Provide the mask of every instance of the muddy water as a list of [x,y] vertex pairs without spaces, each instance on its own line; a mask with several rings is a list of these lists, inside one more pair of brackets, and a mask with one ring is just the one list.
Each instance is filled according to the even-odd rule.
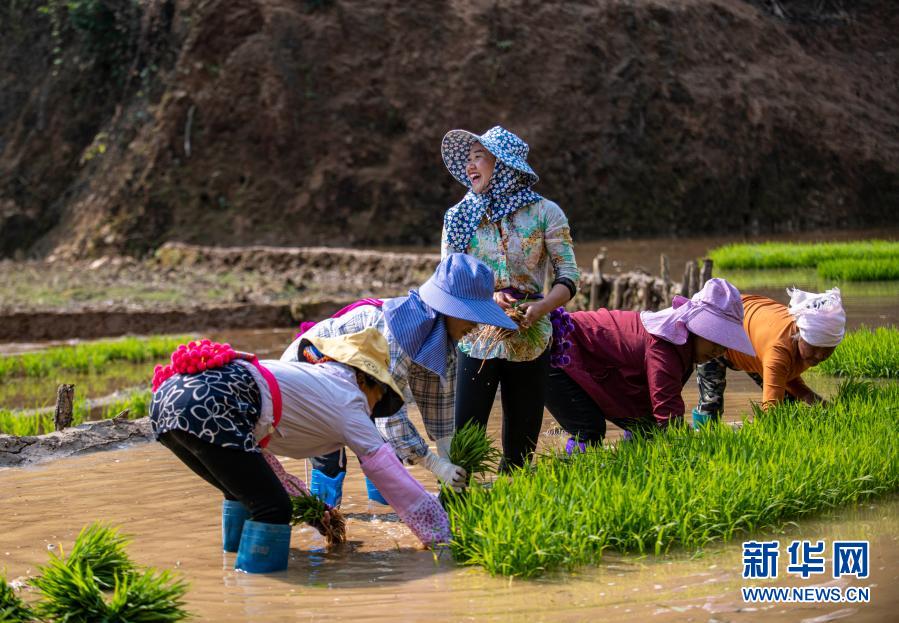
[[[134,538],[131,556],[141,564],[176,569],[190,581],[189,609],[203,621],[315,621],[338,616],[344,620],[609,621],[649,620],[660,621],[823,621],[850,616],[852,620],[888,621],[899,605],[899,591],[893,589],[899,577],[899,498],[875,501],[808,522],[776,538],[867,539],[871,541],[871,578],[852,583],[872,587],[872,604],[751,606],[740,601],[741,547],[737,544],[715,546],[698,559],[679,554],[662,557],[622,558],[611,555],[597,567],[528,582],[490,577],[478,569],[457,567],[445,556],[435,560],[392,515],[368,504],[360,473],[353,458],[344,498],[350,542],[338,551],[324,551],[322,539],[310,529],[295,528],[288,571],[267,576],[250,576],[233,572],[233,555],[220,553],[219,496],[158,444],[143,444],[129,449],[64,460],[36,468],[0,470],[0,565],[10,579],[32,575],[51,551],[69,547],[80,527],[96,519],[121,524]],[[780,581],[776,585],[849,585],[843,581]],[[288,469],[302,475],[304,461],[287,461]],[[434,482],[419,468],[412,471],[430,487]]]

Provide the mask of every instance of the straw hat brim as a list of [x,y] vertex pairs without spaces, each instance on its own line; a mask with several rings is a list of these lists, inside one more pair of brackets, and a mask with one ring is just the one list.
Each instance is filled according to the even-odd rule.
[[[374,406],[372,417],[388,417],[397,412],[404,404],[403,395],[389,371],[389,353],[386,340],[375,328],[368,328],[357,334],[349,334],[331,337],[314,337],[304,338],[299,345],[300,352],[306,345],[311,344],[324,355],[335,361],[352,367],[374,378],[386,386],[387,390],[382,399]],[[383,351],[379,352],[368,343],[363,342],[362,348],[352,342],[360,335],[370,333],[383,342]]]

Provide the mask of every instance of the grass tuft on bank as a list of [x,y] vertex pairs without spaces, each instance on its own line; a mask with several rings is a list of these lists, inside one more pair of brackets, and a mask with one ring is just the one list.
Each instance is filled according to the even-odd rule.
[[[7,434],[19,436],[29,436],[54,432],[54,416],[52,412],[46,412],[23,414],[15,411],[0,409],[0,434]],[[149,389],[142,391],[138,391],[118,399],[102,407],[99,413],[93,419],[111,419],[127,409],[128,413],[128,419],[137,419],[148,415],[152,395]],[[73,417],[72,426],[77,426],[91,420],[91,409],[87,401],[79,398],[73,406]]]
[[86,373],[90,372],[99,373],[114,367],[123,362],[140,363],[158,363],[160,359],[167,358],[178,345],[190,340],[190,336],[151,336],[106,340],[51,348],[41,351],[0,357],[0,382],[16,378],[45,377],[62,372]]
[[[818,243],[802,243],[768,242],[753,244],[730,244],[712,249],[708,254],[717,269],[771,269],[816,267],[825,262],[866,261],[874,261],[899,262],[899,242],[882,240],[866,240],[862,241]],[[856,277],[851,280],[867,280],[858,278],[864,274],[860,268],[851,273]]]
[[899,328],[892,326],[873,330],[863,327],[856,331],[848,332],[831,356],[815,368],[819,372],[836,376],[849,377],[890,378],[899,378]]
[[653,438],[592,450],[574,457],[554,456],[540,458],[532,471],[517,471],[512,478],[499,478],[490,489],[472,488],[467,496],[453,496],[447,504],[454,536],[451,548],[458,563],[480,566],[495,575],[533,577],[555,569],[568,569],[600,561],[605,550],[661,554],[673,548],[697,549],[709,543],[782,526],[787,521],[899,489],[899,428],[895,427],[899,404],[899,387],[845,382],[837,397],[828,405],[781,404],[737,430],[721,423],[702,430],[672,429]]
[[861,281],[886,281],[899,280],[899,256],[890,258],[829,260],[817,264],[817,271],[820,278],[824,280],[856,282]]

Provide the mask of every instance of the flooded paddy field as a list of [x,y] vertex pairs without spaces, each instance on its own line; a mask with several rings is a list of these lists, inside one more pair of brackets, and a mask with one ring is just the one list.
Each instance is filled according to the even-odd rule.
[[[368,502],[359,463],[351,456],[342,507],[348,518],[348,544],[329,551],[316,531],[302,526],[293,530],[290,565],[287,572],[257,577],[233,572],[234,555],[220,552],[220,496],[156,443],[139,443],[122,449],[63,459],[33,467],[0,469],[0,570],[11,580],[25,580],[47,561],[47,552],[70,547],[81,527],[97,520],[119,525],[135,539],[129,551],[138,564],[174,569],[189,581],[188,608],[200,621],[316,621],[339,617],[357,620],[462,621],[808,621],[891,621],[899,610],[899,498],[895,494],[789,524],[781,532],[751,535],[757,539],[779,539],[784,547],[793,539],[870,541],[870,577],[863,580],[824,577],[802,580],[789,576],[748,585],[871,587],[871,604],[746,604],[741,598],[741,539],[708,547],[698,554],[676,551],[664,556],[623,557],[610,552],[599,565],[528,581],[492,577],[478,568],[460,567],[445,553],[435,558],[388,509]],[[147,387],[153,364],[123,364],[101,375],[64,375],[0,385],[0,408],[33,408],[52,404],[57,383],[74,382],[80,395],[90,398]],[[670,255],[673,276],[678,279],[683,263],[726,241],[713,239],[604,242],[577,246],[582,266],[601,250],[616,261],[615,271],[642,267],[656,274],[659,251]],[[899,324],[899,282],[846,285],[843,289],[848,329]],[[295,333],[295,327],[276,327],[267,329],[202,331],[196,333],[258,354],[262,358],[278,358]],[[786,303],[785,286],[824,288],[811,272],[743,271],[731,277],[746,292],[761,293]],[[740,423],[762,392],[744,373],[729,372],[724,420]],[[558,448],[567,438],[546,413],[538,452]],[[80,341],[0,343],[0,356],[34,351]],[[819,394],[832,396],[840,380],[811,372],[804,377]],[[437,491],[433,476],[422,468],[413,466],[410,471],[432,491]],[[688,413],[698,397],[693,378],[682,391]],[[487,433],[498,440],[501,420],[498,400]],[[309,468],[305,461],[287,460],[287,469],[305,479]],[[609,423],[607,438],[614,443],[622,432]],[[409,411],[422,431],[417,409]]]
[[[120,450],[70,458],[37,467],[0,470],[0,566],[11,580],[33,576],[49,551],[70,547],[80,527],[98,519],[119,525],[135,539],[129,552],[137,563],[175,569],[191,582],[187,605],[200,621],[318,621],[338,615],[358,620],[580,621],[585,619],[676,621],[827,621],[832,620],[887,621],[899,606],[899,497],[878,499],[801,522],[771,536],[786,544],[790,539],[870,540],[871,574],[866,580],[816,580],[780,579],[776,585],[872,587],[870,604],[744,604],[741,597],[741,548],[738,542],[708,547],[699,556],[676,552],[666,556],[624,557],[609,554],[599,566],[570,573],[556,573],[537,580],[525,581],[491,577],[479,569],[459,567],[444,553],[439,558],[421,549],[416,539],[388,510],[368,502],[359,465],[352,456],[342,506],[348,517],[348,544],[326,552],[323,539],[310,528],[294,528],[289,569],[279,574],[254,576],[233,572],[233,555],[220,552],[220,496],[157,444],[147,443]],[[411,471],[434,491],[433,478],[416,466]],[[305,461],[287,461],[288,470],[303,476]],[[559,438],[545,434],[540,441],[544,448],[555,444]]]

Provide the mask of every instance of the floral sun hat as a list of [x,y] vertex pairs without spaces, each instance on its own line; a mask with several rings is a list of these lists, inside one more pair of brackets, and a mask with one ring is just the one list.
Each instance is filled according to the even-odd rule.
[[[473,234],[485,217],[495,222],[523,207],[544,199],[530,188],[539,178],[527,162],[529,147],[522,139],[500,126],[495,126],[480,136],[464,130],[452,130],[444,136],[441,148],[443,160],[451,174],[469,190],[461,201],[448,210],[444,222],[450,246],[456,251],[464,253]],[[466,173],[469,151],[473,143],[481,143],[496,159],[495,168],[488,187],[483,193],[475,193]]]
[[448,131],[442,140],[441,151],[444,162],[453,177],[471,190],[471,183],[466,173],[467,160],[471,146],[477,142],[486,148],[497,160],[502,162],[508,167],[525,175],[527,180],[526,184],[529,188],[540,179],[527,162],[529,147],[523,140],[513,133],[500,126],[495,126],[480,136],[468,131],[459,129]]

